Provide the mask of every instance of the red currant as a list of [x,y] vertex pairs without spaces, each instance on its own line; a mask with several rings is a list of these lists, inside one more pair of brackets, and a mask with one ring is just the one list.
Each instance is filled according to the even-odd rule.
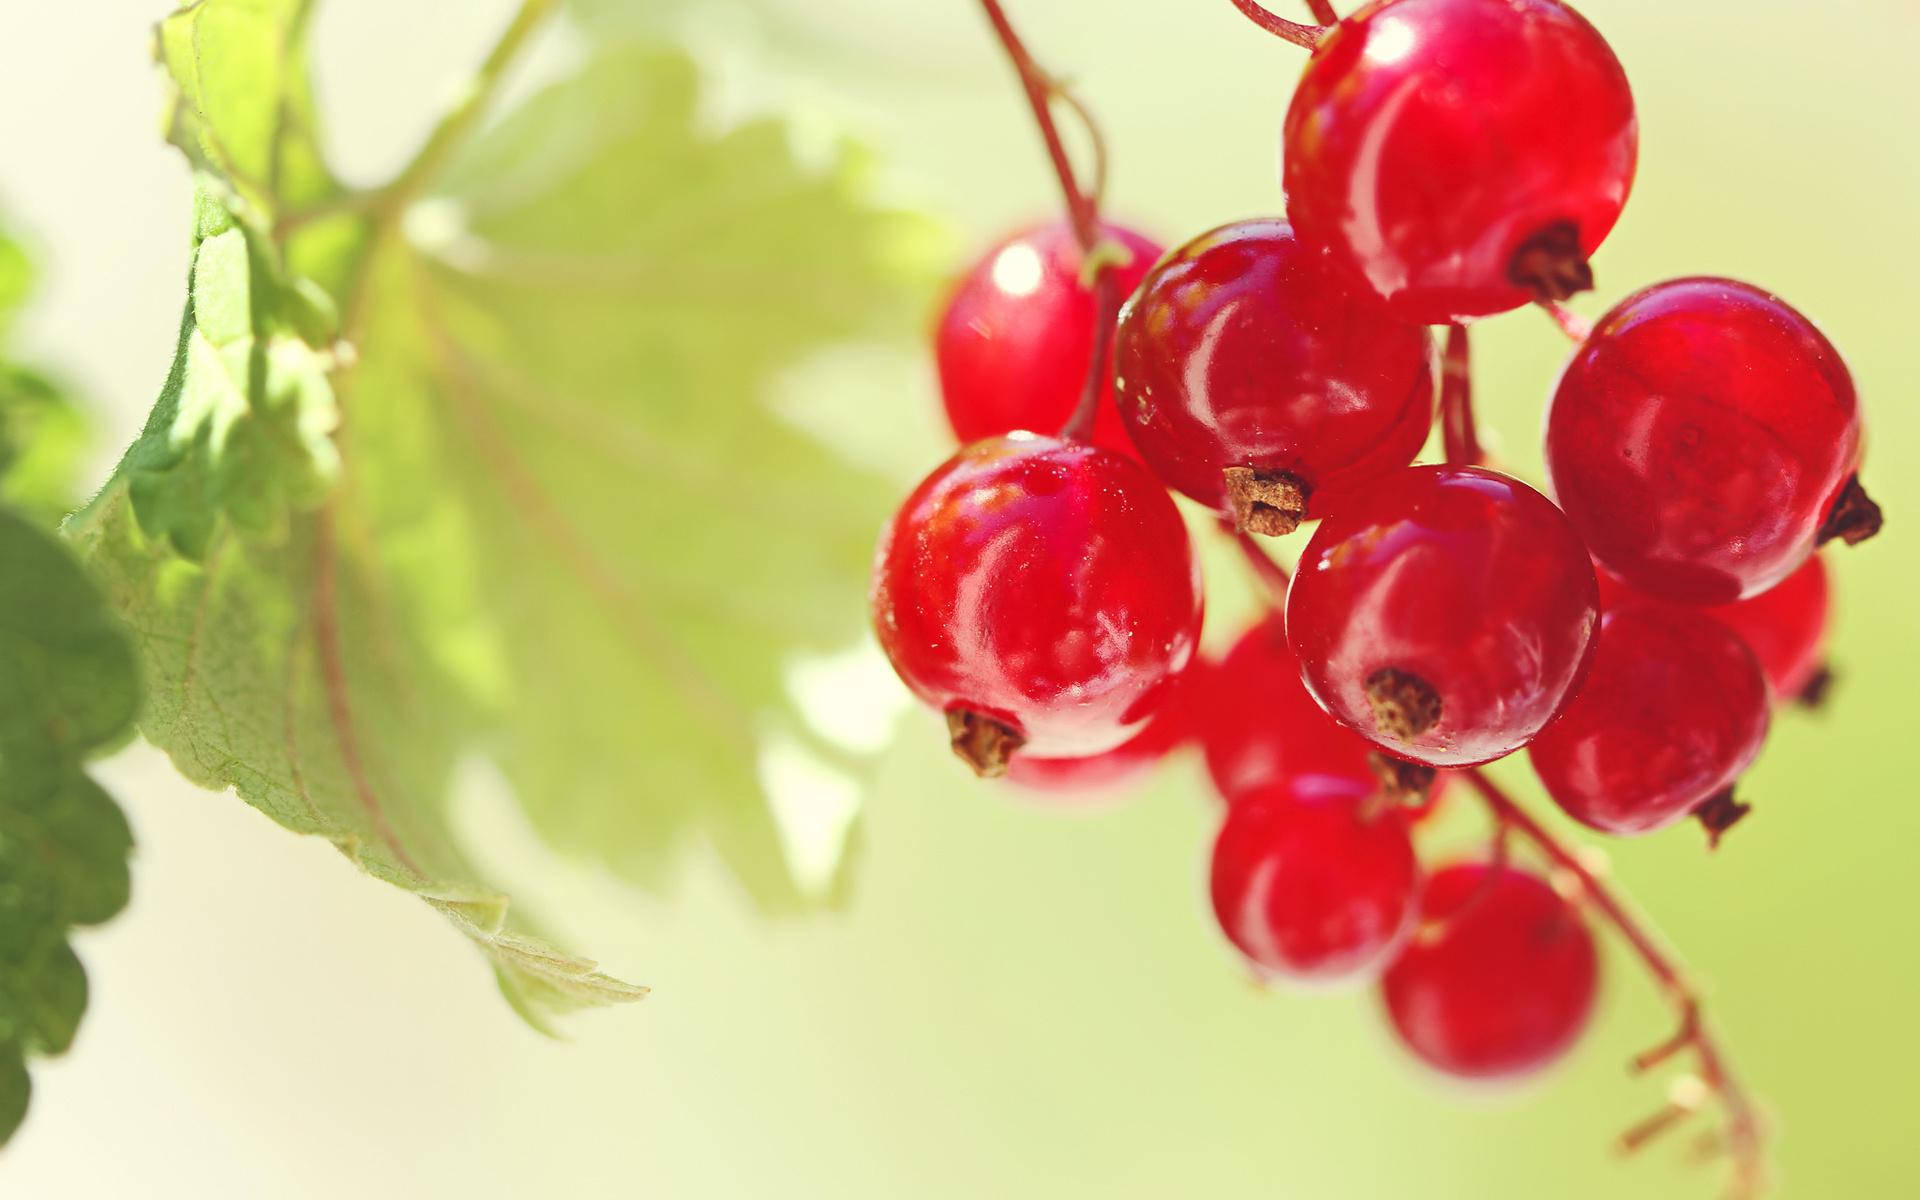
[[1853,480],[1860,456],[1861,426],[1854,385],[1838,352],[1806,318],[1769,293],[1725,279],[1690,278],[1661,283],[1627,298],[1606,315],[1574,353],[1557,386],[1547,414],[1545,454],[1554,493],[1600,563],[1641,592],[1688,603],[1718,604],[1757,594],[1783,579],[1807,558],[1824,532],[1857,541],[1871,506]]
[[1729,787],[1760,751],[1769,723],[1768,687],[1753,654],[1732,630],[1699,609],[1630,601],[1603,614],[1591,668],[1578,693],[1529,746],[1530,761],[1550,796],[1572,817],[1593,828],[1616,834],[1642,834],[1670,825]]
[[1323,522],[1306,548],[1288,596],[1287,625],[1308,689],[1328,712],[1395,756],[1431,766],[1461,766],[1490,761],[1523,746],[1558,712],[1586,667],[1598,614],[1597,584],[1586,550],[1554,504],[1524,484],[1480,467],[1410,467],[1375,485],[1362,505]]
[[1014,433],[966,446],[916,487],[882,533],[870,596],[877,639],[901,677],[920,699],[946,713],[956,752],[984,774],[999,774],[1017,749],[1045,757],[1082,757],[1108,751],[1138,733],[1167,698],[1171,682],[1194,654],[1202,613],[1200,577],[1184,523],[1168,494],[1138,463],[1093,445]]
[[[1732,629],[1754,653],[1777,703],[1804,696],[1824,670],[1824,653],[1830,609],[1830,585],[1823,558],[1816,553],[1779,584],[1749,599],[1701,609]],[[1653,602],[1603,570],[1598,573],[1603,610],[1626,604]]]
[[[1051,433],[1063,427],[1080,402],[1092,355],[1097,314],[1094,293],[1081,282],[1082,253],[1070,227],[1058,222],[1026,230],[995,247],[957,283],[939,322],[934,342],[944,404],[953,430],[962,443],[1017,430]],[[1127,265],[1112,268],[1121,297],[1130,294],[1161,253],[1159,247],[1138,233],[1116,224],[1103,224],[1101,235],[1132,254]],[[1132,454],[1132,447],[1120,425],[1109,391],[1101,397],[1092,439],[1098,445]]]
[[1338,779],[1371,780],[1368,759],[1370,744],[1329,717],[1306,691],[1280,615],[1275,613],[1248,629],[1215,668],[1206,691],[1199,735],[1209,772],[1220,794],[1230,801],[1283,777],[1295,780],[1322,775]]
[[1502,312],[1538,297],[1557,299],[1592,286],[1587,262],[1620,216],[1632,182],[1637,156],[1637,121],[1625,72],[1597,30],[1559,0],[1376,0],[1337,25],[1316,49],[1292,101],[1285,128],[1284,169],[1289,215],[1304,238],[1328,245],[1405,319],[1437,325]]
[[1588,1020],[1597,988],[1598,960],[1594,940],[1577,912],[1540,879],[1507,865],[1462,864],[1443,869],[1430,878],[1421,898],[1421,925],[1381,980],[1387,1012],[1401,1040],[1422,1060],[1446,1074],[1475,1079],[1515,1076],[1545,1068],[1571,1048]]
[[1434,394],[1425,328],[1395,319],[1332,268],[1326,252],[1303,244],[1283,220],[1249,220],[1219,228],[1184,245],[1154,267],[1123,311],[1116,340],[1119,413],[1141,455],[1165,483],[1260,533],[1288,533],[1299,520],[1335,512],[1340,497],[1413,460],[1432,425]]
[[1206,689],[1204,678],[1209,669],[1203,659],[1196,658],[1176,680],[1166,701],[1140,732],[1112,750],[1091,756],[1048,758],[1023,753],[1014,755],[1009,764],[1008,779],[1026,788],[1046,793],[1065,794],[1111,791],[1133,782],[1154,768],[1195,733],[1198,698]]
[[1754,653],[1776,698],[1783,701],[1804,695],[1822,670],[1830,605],[1829,579],[1822,559],[1817,553],[1779,584],[1751,598],[1705,610],[1737,633]]
[[1228,809],[1213,850],[1210,891],[1215,914],[1230,941],[1260,969],[1295,978],[1319,981],[1346,980],[1378,969],[1406,935],[1414,913],[1419,873],[1405,815],[1366,785],[1354,790],[1325,790],[1325,779],[1297,789],[1284,779],[1247,794]]

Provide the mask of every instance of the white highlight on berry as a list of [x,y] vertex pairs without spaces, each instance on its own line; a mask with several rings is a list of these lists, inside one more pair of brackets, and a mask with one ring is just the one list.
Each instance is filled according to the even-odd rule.
[[1010,296],[1021,297],[1030,295],[1038,289],[1044,277],[1044,265],[1037,251],[1023,242],[1006,247],[995,257],[991,270],[991,278],[996,288]]

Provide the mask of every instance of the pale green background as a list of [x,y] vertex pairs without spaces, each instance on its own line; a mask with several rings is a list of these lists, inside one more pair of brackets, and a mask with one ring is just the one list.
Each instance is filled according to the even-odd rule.
[[[1381,1031],[1371,995],[1260,994],[1219,945],[1199,893],[1210,813],[1189,762],[1125,807],[1091,814],[1046,812],[973,785],[943,756],[932,720],[913,719],[869,806],[856,894],[847,912],[767,926],[706,862],[667,905],[545,856],[503,803],[477,788],[470,826],[489,832],[498,876],[552,911],[568,937],[657,991],[638,1008],[579,1019],[570,1045],[539,1040],[500,1004],[477,957],[422,904],[361,878],[325,845],[295,840],[234,800],[185,789],[151,752],[131,751],[105,770],[141,839],[130,912],[81,942],[95,1001],[71,1058],[37,1071],[34,1113],[0,1163],[0,1194],[25,1197],[648,1196],[1277,1196],[1291,1199],[1709,1197],[1718,1178],[1681,1165],[1678,1142],[1623,1167],[1604,1151],[1610,1134],[1658,1102],[1657,1085],[1625,1078],[1624,1058],[1668,1029],[1643,979],[1616,953],[1597,1027],[1570,1067],[1522,1091],[1463,1095],[1414,1071]],[[1737,1059],[1775,1114],[1786,1196],[1913,1197],[1920,1140],[1920,951],[1913,920],[1916,579],[1916,213],[1920,213],[1920,17],[1909,0],[1591,0],[1583,6],[1628,65],[1643,115],[1643,168],[1632,204],[1598,262],[1603,301],[1663,275],[1726,272],[1775,288],[1817,318],[1849,355],[1872,417],[1870,481],[1892,518],[1881,543],[1839,555],[1841,691],[1824,717],[1788,716],[1747,789],[1761,811],[1712,859],[1690,829],[1610,849],[1617,874],[1706,979]],[[111,444],[131,434],[165,368],[185,269],[187,185],[176,155],[160,146],[145,27],[162,3],[12,3],[0,28],[0,202],[54,260],[30,343],[72,370],[109,412]],[[969,0],[767,0],[788,18],[768,33],[747,8],[703,0],[694,26],[730,83],[719,115],[777,98],[812,129],[850,122],[879,146],[895,194],[941,213],[969,244],[1054,203],[1024,113]],[[1169,238],[1276,206],[1276,127],[1302,56],[1245,26],[1224,0],[1009,0],[1041,57],[1079,79],[1115,147],[1114,207]],[[501,1],[334,0],[320,25],[321,81],[348,167],[371,178],[400,160],[501,19]],[[1565,343],[1541,317],[1521,312],[1476,337],[1484,411],[1510,464],[1537,475],[1537,413]],[[910,362],[879,415],[898,474],[915,475],[937,456],[924,363]]]

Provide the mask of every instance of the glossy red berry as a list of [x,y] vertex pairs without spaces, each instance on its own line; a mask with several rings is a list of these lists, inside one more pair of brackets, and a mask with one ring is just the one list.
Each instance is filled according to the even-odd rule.
[[1170,688],[1168,698],[1141,731],[1111,750],[1090,756],[1046,758],[1025,753],[1015,754],[1009,763],[1007,779],[1030,790],[1064,796],[1112,792],[1144,777],[1195,734],[1209,665],[1197,656]]
[[1336,25],[1313,54],[1287,115],[1284,152],[1288,213],[1303,237],[1328,246],[1405,319],[1437,325],[1507,311],[1537,297],[1560,298],[1591,286],[1587,260],[1613,227],[1628,197],[1638,153],[1635,108],[1624,71],[1598,31],[1559,0],[1376,0]]
[[1257,968],[1290,978],[1328,982],[1349,979],[1378,969],[1403,940],[1415,911],[1419,873],[1405,815],[1391,804],[1380,802],[1370,788],[1302,792],[1281,781],[1245,795],[1228,809],[1211,858],[1211,896],[1216,917],[1228,938]]
[[[1757,594],[1784,579],[1809,556],[1850,488],[1861,454],[1861,424],[1854,386],[1840,354],[1806,318],[1769,293],[1725,279],[1692,278],[1661,283],[1629,297],[1607,314],[1572,356],[1555,390],[1546,421],[1546,462],[1555,495],[1602,565],[1639,591],[1687,603],[1718,604]],[[1859,528],[1827,529],[1853,541]]]
[[1382,978],[1382,991],[1390,1020],[1403,1043],[1427,1064],[1452,1076],[1477,1079],[1511,1077],[1543,1069],[1570,1049],[1587,1023],[1596,991],[1598,962],[1594,940],[1577,912],[1540,879],[1510,866],[1464,863],[1444,869],[1430,878],[1421,897],[1420,927]]
[[1303,244],[1283,220],[1249,220],[1215,229],[1171,253],[1150,272],[1123,311],[1117,336],[1117,397],[1121,416],[1142,457],[1165,483],[1260,533],[1288,533],[1299,520],[1337,512],[1341,498],[1411,461],[1428,435],[1435,401],[1426,329],[1394,318],[1332,267],[1325,251]]
[[1496,759],[1524,745],[1560,710],[1585,668],[1598,615],[1597,587],[1588,554],[1563,516],[1544,496],[1515,480],[1478,467],[1410,467],[1375,485],[1362,504],[1322,523],[1302,557],[1288,596],[1287,625],[1308,688],[1324,709],[1393,755],[1438,767],[1471,765]]
[[[1024,231],[994,247],[958,281],[938,324],[934,343],[942,394],[951,427],[962,444],[1020,429],[1049,435],[1064,427],[1080,401],[1092,356],[1097,306],[1094,293],[1081,283],[1082,254],[1070,227],[1058,221]],[[1128,296],[1160,255],[1160,247],[1134,231],[1112,223],[1101,225],[1102,235],[1131,254],[1128,264],[1113,269],[1119,296]],[[1114,411],[1110,387],[1097,412],[1092,440],[1108,448],[1133,453]]]
[[1307,693],[1280,614],[1274,613],[1248,629],[1214,668],[1206,689],[1198,731],[1209,773],[1219,793],[1230,801],[1282,778],[1297,780],[1321,775],[1341,779],[1370,780],[1369,743],[1328,716]]
[[1830,606],[1830,586],[1823,559],[1816,553],[1778,585],[1748,599],[1705,609],[1741,637],[1756,656],[1776,699],[1783,701],[1802,696],[1822,670]]
[[[1823,558],[1816,553],[1779,584],[1749,599],[1701,609],[1733,630],[1754,653],[1777,703],[1803,697],[1824,670],[1826,637],[1830,616],[1830,582]],[[1653,603],[1653,599],[1631,588],[1604,570],[1598,571],[1603,611],[1631,603]]]
[[1673,605],[1628,602],[1603,614],[1592,665],[1578,693],[1529,746],[1530,761],[1548,793],[1568,815],[1595,829],[1621,835],[1649,833],[1679,820],[1730,786],[1760,751],[1769,725],[1769,692],[1753,653],[1732,630],[1702,610]]
[[919,698],[947,714],[956,751],[984,774],[998,774],[1016,749],[1044,757],[1086,756],[1108,751],[1138,733],[1168,697],[1170,683],[1194,654],[1202,610],[1200,578],[1183,521],[1165,490],[1136,462],[1092,445],[1017,433],[965,447],[917,486],[883,531],[876,558],[871,595],[875,634],[895,669]]

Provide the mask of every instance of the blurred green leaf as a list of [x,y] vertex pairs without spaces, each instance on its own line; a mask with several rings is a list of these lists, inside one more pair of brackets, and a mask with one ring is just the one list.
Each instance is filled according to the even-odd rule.
[[133,651],[80,568],[51,534],[11,511],[0,509],[0,734],[0,1142],[10,1136],[25,1114],[30,1087],[23,1059],[67,1050],[87,1002],[87,979],[67,940],[71,927],[104,922],[126,905],[131,834],[117,805],[82,771],[83,760],[121,740],[129,730],[139,702]]
[[922,226],[870,206],[856,155],[804,167],[777,122],[705,130],[695,69],[681,53],[622,44],[593,46],[585,64],[464,145],[456,114],[397,185],[307,219],[305,205],[336,190],[273,164],[303,161],[314,140],[299,51],[301,5],[260,0],[200,0],[162,25],[163,56],[182,92],[174,134],[204,171],[192,275],[175,364],[150,420],[103,495],[69,525],[139,642],[151,688],[141,728],[196,782],[237,792],[287,828],[328,837],[371,873],[425,896],[482,946],[512,1002],[530,1017],[640,993],[532,940],[503,897],[479,884],[448,823],[455,766],[477,755],[498,764],[534,825],[555,845],[648,885],[664,884],[690,839],[710,841],[768,908],[795,906],[820,888],[801,888],[761,781],[768,746],[803,755],[838,786],[855,789],[863,764],[825,739],[789,693],[784,674],[797,655],[854,644],[881,487],[772,415],[764,402],[780,371],[826,345],[901,327]]
[[59,382],[35,368],[10,360],[6,343],[16,316],[30,294],[36,278],[27,255],[18,243],[0,232],[0,503],[50,528],[73,507],[76,472],[87,443],[88,424]]

